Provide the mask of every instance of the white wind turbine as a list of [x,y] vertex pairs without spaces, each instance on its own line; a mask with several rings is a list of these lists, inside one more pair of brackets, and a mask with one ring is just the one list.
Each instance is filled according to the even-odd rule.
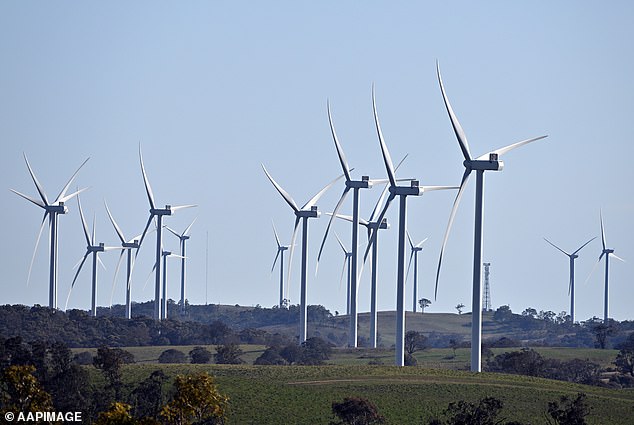
[[588,280],[601,260],[605,255],[605,273],[604,296],[604,323],[607,323],[609,318],[609,262],[610,256],[625,263],[625,260],[619,257],[614,253],[614,249],[607,248],[606,241],[604,225],[602,215],[602,211],[600,211],[601,236],[602,242],[602,251],[590,274]]
[[84,161],[74,173],[53,202],[49,202],[48,198],[42,186],[36,177],[28,161],[26,154],[24,154],[24,158],[31,177],[36,186],[40,199],[37,199],[23,194],[13,189],[11,191],[45,210],[37,238],[27,277],[27,285],[28,285],[35,257],[45,222],[47,217],[49,218],[49,255],[50,261],[49,270],[49,308],[58,309],[58,287],[57,283],[58,273],[58,215],[67,213],[68,209],[65,205],[66,202],[85,190],[86,188],[77,191],[67,195],[66,193],[77,174],[89,158]]
[[[381,194],[368,220],[359,218],[359,224],[363,225],[367,229],[368,245],[363,260],[361,272],[369,254],[371,253],[372,257],[370,265],[371,269],[371,291],[370,314],[370,344],[371,348],[377,348],[377,303],[378,259],[378,232],[371,241],[372,231],[379,230],[389,229],[390,225],[385,217],[380,221],[376,220],[381,209],[382,205],[390,185],[386,185]],[[336,216],[349,222],[353,222],[352,216],[337,214]],[[407,157],[406,154],[395,168],[397,170]]]
[[316,205],[317,202],[329,188],[333,186],[343,175],[338,177],[328,184],[300,208],[293,199],[271,176],[262,163],[262,167],[267,177],[283,198],[293,210],[296,217],[291,242],[289,253],[289,262],[287,283],[290,279],[290,275],[296,235],[301,220],[302,222],[302,251],[301,274],[300,301],[300,322],[299,343],[306,341],[307,327],[306,319],[307,315],[306,292],[307,288],[307,255],[308,247],[307,243],[308,235],[308,219],[313,218],[318,218],[320,213]]
[[130,240],[126,239],[121,229],[116,222],[106,202],[105,207],[109,218],[121,242],[121,246],[122,250],[117,265],[113,281],[113,290],[124,253],[127,253],[126,285],[126,318],[131,320],[131,275],[134,264],[132,256],[132,250],[134,249],[138,250],[140,247],[139,240],[140,242],[141,235],[136,236]]
[[187,205],[177,206],[165,205],[165,208],[157,208],[155,204],[154,197],[145,169],[141,149],[139,145],[139,152],[140,162],[144,183],[150,206],[150,215],[139,242],[140,246],[142,244],[149,227],[153,219],[156,218],[156,231],[157,235],[156,250],[155,275],[155,293],[154,320],[160,320],[163,316],[161,313],[161,267],[162,245],[162,235],[163,223],[162,225],[163,216],[169,216],[178,210],[193,207],[197,205]]
[[284,280],[283,276],[284,260],[284,251],[288,250],[289,246],[281,244],[278,234],[275,227],[274,223],[272,223],[275,237],[277,245],[277,251],[271,270],[272,274],[279,256],[280,260],[280,264],[279,303],[279,308],[286,308],[287,304],[287,299],[284,293]]
[[[398,248],[397,271],[397,312],[396,316],[395,353],[395,365],[400,366],[404,366],[405,310],[404,306],[405,298],[405,294],[404,290],[405,282],[405,263],[407,212],[406,202],[408,196],[420,196],[429,191],[452,189],[457,189],[457,187],[445,186],[420,186],[418,180],[411,180],[409,186],[398,186],[394,167],[388,150],[383,137],[377,114],[374,90],[373,87],[372,96],[373,110],[376,128],[382,152],[384,162],[389,179],[389,190],[390,194],[384,207],[377,221],[381,222],[392,200],[398,195],[400,199],[399,212],[399,229]],[[371,238],[369,248],[374,242],[377,232],[374,231]]]
[[347,293],[346,314],[349,315],[351,314],[351,300],[353,296],[351,292],[352,291],[351,284],[352,275],[351,260],[353,255],[351,251],[348,251],[343,243],[335,232],[335,236],[344,254],[344,259],[340,281],[340,286],[343,279],[344,274],[347,269]]
[[87,245],[85,254],[78,264],[78,266],[67,297],[65,309],[66,309],[71,292],[82,268],[88,256],[92,253],[92,287],[91,310],[91,315],[95,318],[97,314],[96,305],[97,281],[98,261],[105,269],[105,267],[97,255],[101,252],[118,249],[122,249],[122,247],[115,247],[105,246],[104,243],[97,243],[95,235],[96,228],[95,219],[93,216],[92,233],[89,235],[88,227],[83,212],[79,196],[77,198],[82,226]]
[[418,283],[418,253],[423,250],[422,246],[428,238],[426,238],[420,242],[418,244],[414,245],[408,230],[407,232],[407,236],[410,246],[411,253],[407,269],[406,278],[407,279],[412,262],[414,260],[413,291],[413,312],[416,313],[417,309]]
[[565,251],[550,241],[548,239],[544,238],[545,241],[568,257],[569,257],[569,284],[570,306],[570,311],[571,319],[572,323],[575,323],[575,261],[578,257],[578,252],[597,237],[594,237],[586,242],[575,251],[571,253]]
[[542,136],[518,142],[483,155],[474,159],[471,155],[465,133],[457,119],[445,93],[439,67],[437,63],[437,74],[440,87],[446,109],[463,155],[465,159],[463,163],[465,169],[458,192],[451,211],[440,254],[437,272],[435,293],[437,297],[439,276],[445,247],[454,218],[461,198],[472,171],[476,171],[476,199],[475,214],[474,247],[472,309],[471,371],[481,372],[482,305],[481,288],[482,244],[483,202],[484,171],[502,171],[504,163],[498,159],[504,154],[521,146],[548,137]]
[[180,243],[181,269],[180,307],[180,311],[181,315],[185,315],[186,285],[186,241],[190,239],[189,232],[194,223],[196,220],[195,218],[191,223],[182,233],[178,233],[174,230],[167,226],[165,228],[178,238]]
[[358,322],[357,307],[357,298],[359,277],[358,264],[358,243],[359,215],[359,190],[371,188],[373,183],[368,176],[362,176],[362,180],[352,180],[351,171],[349,167],[344,153],[336,134],[332,119],[329,102],[327,108],[330,128],[334,143],[345,178],[345,187],[341,196],[336,205],[325,232],[318,255],[317,265],[318,265],[329,231],[333,221],[350,190],[353,189],[352,228],[352,236],[349,268],[351,276],[351,282],[348,288],[349,297],[347,307],[348,313],[350,320],[349,324],[348,343],[349,347],[357,348],[357,326]]

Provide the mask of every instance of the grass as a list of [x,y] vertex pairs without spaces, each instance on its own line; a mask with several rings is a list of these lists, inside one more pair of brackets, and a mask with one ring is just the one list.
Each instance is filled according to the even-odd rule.
[[[549,380],[511,375],[467,372],[443,369],[401,368],[390,366],[335,365],[304,367],[300,366],[202,365],[184,365],[161,365],[161,369],[169,376],[197,371],[206,371],[215,376],[219,389],[230,397],[231,409],[229,424],[324,424],[333,419],[330,408],[333,401],[339,401],[348,396],[360,396],[370,399],[387,419],[389,424],[411,424],[426,423],[430,417],[441,415],[448,404],[459,400],[476,401],[485,396],[492,396],[504,401],[503,416],[510,420],[544,424],[547,404],[563,395],[575,396],[579,391],[587,394],[592,413],[588,420],[588,424],[631,424],[634,402],[634,392],[599,388]],[[124,375],[130,385],[148,376],[158,366],[147,364],[126,366]]]

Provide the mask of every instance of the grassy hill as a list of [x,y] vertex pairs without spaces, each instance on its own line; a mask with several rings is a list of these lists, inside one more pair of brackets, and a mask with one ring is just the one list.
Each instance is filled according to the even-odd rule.
[[[521,376],[419,368],[400,368],[388,366],[335,365],[306,367],[294,366],[161,365],[167,376],[204,370],[215,376],[219,389],[230,397],[231,415],[228,424],[326,424],[333,419],[330,408],[333,401],[340,401],[347,396],[362,396],[374,402],[390,424],[424,424],[430,417],[440,416],[449,403],[462,400],[475,402],[486,396],[492,396],[504,401],[501,417],[526,423],[544,423],[548,402],[556,400],[562,395],[575,396],[579,392],[586,392],[592,412],[588,419],[588,424],[631,424],[634,404],[634,391],[613,390]],[[129,383],[136,382],[148,376],[157,366],[153,365],[128,365],[123,373]]]

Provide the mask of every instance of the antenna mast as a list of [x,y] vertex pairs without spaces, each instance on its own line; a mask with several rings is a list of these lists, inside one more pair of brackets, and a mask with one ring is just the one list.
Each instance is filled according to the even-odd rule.
[[490,283],[489,279],[490,275],[490,267],[491,263],[483,263],[484,269],[484,289],[483,312],[492,311],[492,307],[490,293]]

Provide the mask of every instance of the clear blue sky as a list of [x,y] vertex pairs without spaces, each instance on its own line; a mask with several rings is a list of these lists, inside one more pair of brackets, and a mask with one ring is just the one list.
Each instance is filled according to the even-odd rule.
[[[478,155],[525,138],[548,134],[548,138],[506,155],[504,171],[486,175],[484,258],[490,262],[493,306],[508,304],[518,313],[527,307],[558,312],[568,309],[568,260],[542,240],[544,236],[570,251],[599,233],[599,209],[603,207],[608,243],[628,263],[611,263],[611,317],[632,320],[634,214],[631,119],[634,112],[633,5],[625,1],[454,2],[434,4],[423,2],[152,2],[1,2],[0,7],[0,124],[3,240],[0,262],[2,303],[47,304],[48,267],[46,234],[37,253],[31,285],[26,287],[27,272],[42,211],[7,190],[11,188],[36,196],[22,156],[25,151],[50,197],[54,197],[82,160],[92,157],[76,179],[79,186],[91,186],[81,199],[89,218],[96,212],[97,239],[113,245],[118,241],[102,206],[105,198],[123,230],[129,237],[143,230],[148,208],[138,161],[138,143],[142,142],[147,170],[158,204],[198,203],[198,209],[180,211],[165,222],[181,231],[197,216],[189,246],[189,301],[198,305],[205,302],[205,239],[209,233],[208,302],[271,306],[277,302],[277,273],[269,275],[276,248],[270,223],[273,218],[284,241],[290,241],[293,219],[291,211],[267,180],[259,165],[263,162],[274,177],[301,205],[340,171],[327,120],[326,101],[330,99],[336,128],[355,176],[386,177],[372,120],[370,89],[374,82],[384,134],[393,157],[410,156],[397,175],[419,178],[422,184],[458,185],[463,170],[461,155],[444,108],[435,74],[435,60],[440,62],[446,89],[469,140],[472,152]],[[464,197],[448,246],[438,297],[428,310],[453,313],[455,304],[471,305],[474,181]],[[409,229],[416,241],[429,236],[421,261],[420,295],[433,299],[433,284],[439,251],[454,193],[433,193],[409,201]],[[338,286],[343,256],[334,238],[329,241],[317,277],[310,273],[308,301],[345,312],[345,289]],[[598,239],[583,250],[577,264],[577,318],[602,317],[602,273],[600,269],[583,285],[601,250]],[[60,218],[60,302],[63,306],[74,272],[72,267],[86,250],[75,200],[69,214]],[[396,210],[388,212],[393,229],[381,235],[379,309],[395,309]],[[134,277],[134,300],[145,301],[153,298],[152,282],[142,289],[153,263],[152,237],[141,251]],[[100,270],[99,305],[108,305],[117,253],[102,255],[107,271]],[[81,274],[68,306],[86,309],[90,306],[89,264]],[[311,221],[309,248],[311,272],[327,219]],[[362,191],[362,216],[368,216],[381,190]],[[343,187],[340,183],[319,202],[321,211],[331,211]],[[358,298],[361,312],[369,309],[369,276],[365,273]],[[178,299],[178,263],[169,264],[170,298]],[[289,298],[299,301],[299,258],[296,254]],[[342,221],[334,229],[349,244],[350,227]],[[115,303],[125,302],[122,279],[115,290]],[[177,238],[165,235],[165,248],[177,250]]]

